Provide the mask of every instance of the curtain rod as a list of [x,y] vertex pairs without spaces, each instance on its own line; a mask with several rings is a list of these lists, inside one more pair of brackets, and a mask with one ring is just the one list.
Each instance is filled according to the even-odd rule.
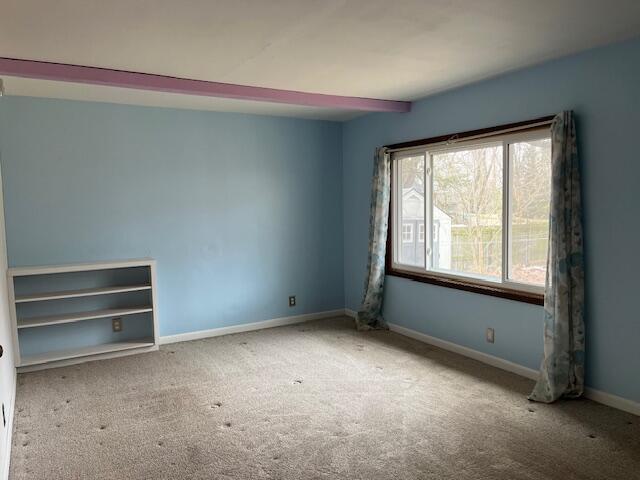
[[385,146],[390,153],[431,145],[453,144],[458,142],[494,136],[512,132],[528,130],[549,125],[553,122],[555,115],[551,115],[535,119],[487,128],[474,130],[452,134],[417,140],[388,145]]

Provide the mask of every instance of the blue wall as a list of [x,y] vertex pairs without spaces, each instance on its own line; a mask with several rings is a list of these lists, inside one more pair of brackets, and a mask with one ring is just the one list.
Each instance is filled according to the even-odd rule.
[[[148,257],[157,258],[160,335],[168,335],[344,307],[343,268],[341,126],[337,123],[260,116],[12,97],[0,98],[0,155],[4,188],[9,265],[16,266]],[[288,295],[296,294],[298,307],[288,308]]]
[[[579,118],[578,128],[584,185],[587,311],[587,385],[640,402],[640,311],[637,281],[640,265],[640,150],[637,142],[640,131],[640,39],[555,61],[427,98],[415,104],[411,114],[372,114],[347,122],[343,129],[345,298],[347,308],[357,309],[360,303],[366,263],[372,154],[376,146],[519,121],[573,109]],[[385,317],[389,321],[533,368],[538,368],[542,353],[542,308],[387,276]],[[485,343],[484,330],[489,326],[496,328],[496,344]]]

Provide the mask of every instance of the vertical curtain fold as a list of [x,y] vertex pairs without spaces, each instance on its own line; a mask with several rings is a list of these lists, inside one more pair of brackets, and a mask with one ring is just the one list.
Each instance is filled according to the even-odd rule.
[[567,111],[556,116],[551,127],[552,145],[552,176],[550,218],[549,247],[544,302],[544,356],[538,380],[529,398],[535,401],[550,403],[562,397],[576,398],[582,395],[584,387],[584,364],[585,342],[584,313],[584,264],[580,176],[574,119],[573,112]]
[[376,149],[375,155],[370,205],[369,240],[367,275],[365,280],[364,295],[361,308],[357,313],[356,326],[358,330],[386,329],[387,327],[382,315],[387,233],[388,227],[391,181],[391,166],[390,157],[387,149],[383,147]]

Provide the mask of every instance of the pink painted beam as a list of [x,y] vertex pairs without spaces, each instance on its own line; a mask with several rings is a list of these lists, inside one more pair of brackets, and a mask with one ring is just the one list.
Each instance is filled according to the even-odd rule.
[[391,112],[410,112],[412,102],[321,94],[224,83],[110,69],[39,61],[7,58],[0,57],[0,74],[19,77],[137,89],[183,94],[291,104],[297,105],[351,110]]

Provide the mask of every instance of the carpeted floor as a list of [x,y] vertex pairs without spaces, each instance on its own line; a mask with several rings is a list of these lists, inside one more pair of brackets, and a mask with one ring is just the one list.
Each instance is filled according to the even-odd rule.
[[640,418],[585,400],[562,402],[552,406],[530,403],[526,400],[532,381],[388,332],[357,333],[349,319],[341,318],[165,346],[159,352],[19,375],[10,478],[18,479],[330,479],[564,479],[640,479]]

